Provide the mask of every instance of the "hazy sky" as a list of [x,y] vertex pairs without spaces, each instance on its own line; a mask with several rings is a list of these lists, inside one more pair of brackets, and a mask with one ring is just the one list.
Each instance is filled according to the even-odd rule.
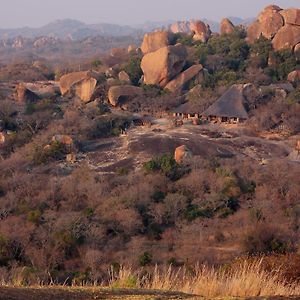
[[[95,23],[106,22],[120,24],[136,24],[148,21],[182,20],[194,18],[205,18],[215,20],[219,20],[223,17],[232,16],[236,16],[244,18],[256,16],[259,11],[265,6],[270,4],[272,0],[1,0],[0,19],[0,28],[27,26],[40,26],[52,21],[59,19],[70,18],[80,20],[89,23]],[[273,3],[285,8],[290,7],[300,7],[300,0],[274,0]]]

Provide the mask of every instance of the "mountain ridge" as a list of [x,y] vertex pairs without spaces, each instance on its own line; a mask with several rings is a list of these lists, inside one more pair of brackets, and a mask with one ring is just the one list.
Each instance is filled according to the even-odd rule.
[[[87,37],[100,36],[106,37],[111,36],[115,37],[132,35],[137,36],[154,30],[160,28],[168,28],[173,23],[178,22],[175,20],[171,20],[159,22],[154,22],[148,21],[142,24],[132,25],[121,25],[110,23],[101,23],[89,24],[73,19],[59,19],[61,20],[56,20],[40,27],[32,28],[34,27],[6,28],[0,28],[0,39],[6,39],[15,38],[21,36],[25,38],[34,38],[42,36],[49,36],[64,39],[79,40]],[[204,18],[203,21],[211,26],[212,31],[219,32],[220,22],[209,20]],[[253,19],[248,19],[246,20],[234,17],[229,17],[236,25],[241,24],[247,24]]]

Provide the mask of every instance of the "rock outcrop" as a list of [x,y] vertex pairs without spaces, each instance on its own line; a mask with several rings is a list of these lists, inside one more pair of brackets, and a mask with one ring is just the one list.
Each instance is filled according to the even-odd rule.
[[288,24],[300,26],[300,10],[295,8],[290,8],[292,9],[287,9],[280,11],[280,13],[283,17],[286,25],[287,24]]
[[220,26],[220,34],[222,35],[226,34],[230,34],[234,32],[235,28],[235,27],[231,21],[227,18],[226,18],[222,20]]
[[260,22],[258,20],[249,25],[249,27],[247,29],[247,41],[252,44],[253,43],[262,36],[262,32]]
[[192,158],[192,153],[187,146],[183,145],[181,146],[176,148],[174,156],[175,161],[179,164],[183,164],[188,163],[188,160]]
[[128,51],[124,48],[112,48],[110,52],[110,56],[115,57],[120,57],[124,56],[128,54]]
[[288,24],[287,24],[281,28],[275,36],[273,40],[272,41],[273,48],[276,50],[280,50],[288,48],[293,49],[299,42],[300,44],[300,26],[295,26]]
[[61,77],[60,82],[60,90],[62,95],[65,96],[69,93],[75,92],[74,93],[84,102],[88,102],[91,100],[92,96],[93,95],[96,88],[98,75],[100,75],[95,72],[91,71],[85,71],[81,72],[78,72],[70,73]]
[[183,22],[179,22],[173,23],[170,27],[170,31],[174,33],[187,33],[187,34],[191,33],[190,22],[188,21],[181,21]]
[[294,50],[296,57],[297,61],[300,61],[300,43],[299,43],[295,46]]
[[6,139],[4,133],[2,132],[0,132],[0,144],[4,144]]
[[260,24],[262,35],[268,39],[269,39],[273,38],[279,29],[284,25],[284,21],[283,18],[279,12],[282,9],[277,6],[273,5],[267,7],[259,14],[258,19],[258,20]]
[[129,54],[132,53],[136,53],[138,48],[137,47],[136,45],[132,44],[128,46],[127,51]]
[[203,22],[201,21],[199,21],[192,24],[192,29],[195,33],[195,36],[194,34],[193,39],[198,41],[207,42],[207,41],[211,35],[210,27]]
[[121,71],[120,73],[119,71],[118,77],[120,81],[126,83],[131,84],[131,81],[129,76],[125,71]]
[[248,27],[247,32],[247,39],[249,43],[252,43],[261,36],[272,40],[272,43],[274,50],[278,51],[278,50],[290,48],[291,49],[295,49],[296,45],[300,43],[300,9],[289,9],[283,10],[279,7],[275,5],[270,5],[265,8],[259,15],[257,20]]
[[289,73],[288,77],[288,81],[295,83],[296,83],[300,82],[300,70],[296,70],[294,71],[290,73]]
[[73,145],[73,140],[71,136],[67,135],[63,135],[57,134],[59,135],[54,135],[52,138],[51,142],[57,142],[69,147],[72,147]]
[[36,40],[35,41],[33,45],[36,48],[49,47],[54,46],[58,44],[59,44],[59,42],[58,38],[52,37],[47,37],[43,36],[45,37],[41,37]]
[[176,44],[178,45],[164,47],[154,52],[149,53],[144,56],[141,63],[141,67],[143,71],[144,75],[144,83],[147,84],[160,85],[161,87],[165,87],[167,83],[179,74],[182,70],[185,64],[187,53],[186,48],[180,44]]
[[172,35],[170,32],[164,31],[156,31],[144,35],[144,38],[141,47],[142,53],[145,54],[156,51],[161,48],[171,45]]
[[194,40],[199,40],[205,42],[209,39],[212,33],[210,29],[209,25],[207,25],[203,22],[199,20],[195,21],[187,21],[177,22],[173,24],[169,27],[169,30],[173,33],[179,33],[192,34],[193,36]]
[[91,101],[93,95],[95,91],[97,83],[97,81],[95,78],[91,77],[89,78],[87,78],[76,84],[75,85],[75,92],[78,97],[84,102],[86,103],[90,101]]
[[200,21],[192,22],[191,25],[191,29],[195,34],[194,33],[193,39],[197,41],[201,41],[205,43],[210,37],[212,33],[209,26],[203,22],[199,20]]
[[38,81],[40,82],[28,83],[24,83],[24,86],[28,89],[36,94],[39,98],[44,99],[44,98],[53,99],[60,95],[60,91],[58,83],[53,81]]
[[121,86],[112,86],[109,90],[108,95],[108,99],[111,105],[115,107],[121,104],[122,102],[134,97],[143,95],[144,92],[143,89],[135,86],[127,85],[123,85]]
[[197,83],[199,83],[203,80],[204,76],[204,70],[202,64],[197,64],[199,65],[194,65],[178,75],[178,76],[167,84],[165,88],[170,91],[173,92],[178,92],[184,89],[192,80],[196,80],[197,77],[198,81]]
[[22,83],[16,86],[15,100],[21,103],[32,103],[36,102],[40,99],[39,96],[29,89]]

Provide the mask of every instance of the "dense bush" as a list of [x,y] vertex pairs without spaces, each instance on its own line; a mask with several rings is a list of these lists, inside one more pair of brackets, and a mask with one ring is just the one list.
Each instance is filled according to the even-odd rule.
[[256,254],[285,254],[293,250],[293,247],[290,241],[285,237],[279,234],[277,228],[271,228],[262,224],[258,225],[251,233],[245,236],[243,241],[245,253],[246,252],[251,255]]
[[177,180],[188,170],[186,170],[177,164],[174,158],[171,154],[165,154],[160,157],[155,158],[145,163],[144,163],[143,167],[146,172],[159,172],[163,174],[172,180]]
[[128,74],[131,80],[131,81],[134,85],[138,85],[141,78],[143,74],[141,67],[141,58],[133,56],[132,56],[129,61],[124,67],[124,71]]
[[131,119],[125,117],[111,116],[103,116],[93,121],[91,126],[87,129],[85,133],[87,137],[91,139],[104,137],[117,136],[121,134],[121,131],[127,129],[130,125]]
[[66,154],[68,154],[70,150],[62,143],[56,141],[54,142],[53,142],[49,145],[45,147],[36,148],[36,149],[33,155],[33,162],[37,165],[44,164],[54,160],[60,160],[65,158]]

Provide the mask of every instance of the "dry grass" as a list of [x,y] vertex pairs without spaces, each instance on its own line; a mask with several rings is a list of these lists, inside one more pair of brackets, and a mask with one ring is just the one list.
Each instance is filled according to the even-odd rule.
[[233,269],[215,268],[204,266],[198,266],[193,270],[182,268],[176,271],[171,266],[167,269],[163,270],[156,268],[151,273],[146,275],[138,272],[134,272],[129,268],[122,267],[117,274],[111,272],[110,286],[122,288],[139,288],[169,291],[176,291],[208,297],[221,297],[234,296],[238,297],[263,296],[287,296],[300,295],[300,284],[287,284],[282,277],[280,270],[274,270],[271,272],[265,271],[262,267],[263,259],[252,262],[244,261]]

